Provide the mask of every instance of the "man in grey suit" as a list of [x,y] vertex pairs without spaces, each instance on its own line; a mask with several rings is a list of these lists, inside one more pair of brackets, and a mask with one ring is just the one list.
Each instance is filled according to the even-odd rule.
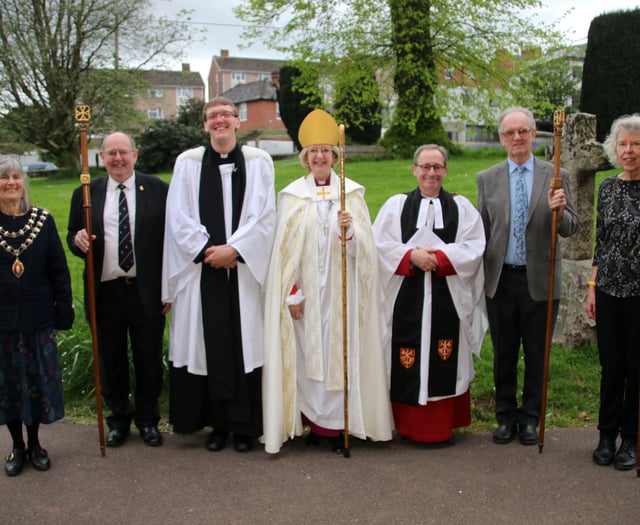
[[[563,189],[550,190],[550,182],[553,176],[553,164],[535,158],[532,153],[536,132],[535,121],[530,109],[514,107],[504,111],[498,118],[500,140],[507,153],[507,160],[477,174],[478,206],[484,225],[487,245],[484,257],[485,285],[490,332],[494,349],[494,378],[496,394],[496,416],[499,428],[493,433],[493,443],[502,444],[510,443],[517,432],[522,445],[532,445],[538,442],[537,426],[539,422],[542,390],[547,309],[552,209],[558,213],[557,233],[564,237],[572,235],[578,228],[578,218],[572,203],[567,171],[562,169]],[[556,252],[553,323],[561,294],[561,254],[559,248]],[[517,404],[517,366],[521,342],[523,347],[525,368],[521,405]]]

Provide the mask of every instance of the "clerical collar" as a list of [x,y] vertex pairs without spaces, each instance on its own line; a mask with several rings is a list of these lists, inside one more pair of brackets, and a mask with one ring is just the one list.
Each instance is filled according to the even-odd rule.
[[224,164],[235,163],[236,155],[240,147],[238,143],[230,152],[226,153],[222,153],[218,152],[211,146],[212,158],[214,164],[220,165]]
[[314,176],[315,185],[318,186],[329,186],[331,183],[331,174],[329,174],[329,175],[325,181],[320,181]]
[[423,199],[438,200],[439,198],[439,194],[438,194],[434,196],[427,196],[421,192],[421,195]]

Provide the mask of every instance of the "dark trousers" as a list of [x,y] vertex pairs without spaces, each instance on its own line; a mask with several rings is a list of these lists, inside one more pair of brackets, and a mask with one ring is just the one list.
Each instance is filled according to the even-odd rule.
[[[547,308],[547,301],[535,301],[531,298],[528,288],[526,271],[510,271],[505,268],[502,273],[495,296],[487,299],[487,307],[491,337],[494,350],[494,379],[496,394],[496,418],[499,424],[512,425],[516,423],[537,425],[539,421],[542,394]],[[524,356],[524,377],[521,406],[517,404],[518,362],[521,343]],[[553,322],[555,321],[559,301],[554,301]]]
[[620,434],[624,439],[636,442],[638,427],[638,381],[640,361],[640,333],[638,326],[640,319],[640,297],[622,298],[613,297],[596,288],[596,306],[597,338],[601,371],[599,422],[598,427],[600,431],[614,437]]
[[194,433],[206,426],[211,426],[218,430],[222,430],[253,437],[258,437],[263,433],[262,420],[262,367],[246,374],[242,386],[238,386],[236,395],[233,399],[221,400],[212,399],[209,377],[192,374],[187,371],[187,367],[175,368],[171,362],[169,369],[170,395],[170,421],[176,433]]
[[[129,285],[122,279],[101,283],[99,296],[97,302],[97,331],[102,373],[103,395],[105,401],[112,413],[106,418],[110,429],[116,428],[128,432],[132,419],[137,427],[156,426],[159,420],[158,399],[161,393],[163,377],[162,348],[165,319],[158,305],[158,315],[150,318],[146,315],[135,283]],[[130,398],[130,385],[128,347],[128,339],[130,339],[135,381],[135,410]]]

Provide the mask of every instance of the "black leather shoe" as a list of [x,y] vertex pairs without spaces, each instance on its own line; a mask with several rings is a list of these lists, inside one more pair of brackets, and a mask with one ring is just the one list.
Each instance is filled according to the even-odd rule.
[[594,451],[592,456],[594,463],[604,466],[607,466],[612,464],[614,460],[615,448],[615,438],[601,434],[599,442],[597,447]]
[[538,443],[538,433],[535,425],[529,424],[524,425],[520,425],[518,434],[520,443],[527,446],[534,445]]
[[26,456],[26,452],[24,448],[16,448],[6,457],[5,470],[6,475],[11,476],[17,476],[23,469],[25,461]]
[[233,446],[235,451],[242,453],[251,451],[253,447],[253,439],[252,437],[240,434],[234,434],[233,439]]
[[632,470],[636,465],[636,444],[628,440],[623,439],[622,443],[615,455],[614,460],[614,467],[619,470]]
[[210,451],[217,452],[223,450],[226,446],[228,434],[226,431],[214,430],[207,437],[205,441],[205,448]]
[[341,436],[333,437],[329,438],[329,441],[331,448],[335,453],[340,454],[344,453],[345,448],[344,447],[344,438],[341,434]]
[[152,426],[141,428],[139,432],[144,442],[148,446],[155,447],[163,445],[163,438],[157,427]]
[[511,442],[516,432],[516,428],[515,424],[511,425],[504,424],[500,424],[498,428],[494,432],[492,438],[494,443],[499,444],[507,444]]
[[37,445],[26,450],[27,454],[32,464],[35,469],[41,471],[47,471],[50,467],[51,463],[46,450],[42,448],[38,445]]
[[106,439],[106,446],[111,447],[118,447],[122,445],[125,441],[128,433],[116,428],[109,430]]

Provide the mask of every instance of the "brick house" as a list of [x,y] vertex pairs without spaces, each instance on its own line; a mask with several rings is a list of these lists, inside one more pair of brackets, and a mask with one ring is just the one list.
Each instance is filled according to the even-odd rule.
[[230,99],[238,106],[241,125],[243,129],[285,129],[279,114],[275,88],[270,78],[269,80],[261,80],[244,84],[239,84],[223,93],[224,96]]
[[237,85],[250,83],[270,79],[273,72],[278,71],[285,61],[281,60],[252,58],[230,57],[228,50],[222,49],[220,56],[213,56],[212,59],[208,79],[208,92],[210,98],[221,95]]
[[201,100],[205,100],[205,84],[199,72],[191,72],[189,64],[183,63],[181,71],[144,70],[140,71],[142,77],[150,86],[144,96],[140,96],[137,104],[139,109],[145,113],[148,119],[166,119],[175,118],[181,105],[188,99],[193,98]]
[[274,83],[277,73],[274,73],[274,80],[263,80],[237,85],[222,94],[231,100],[238,106],[240,123],[239,138],[250,145],[262,148],[274,155],[281,154],[286,155],[294,152],[294,146],[287,133],[285,125],[280,118]]

